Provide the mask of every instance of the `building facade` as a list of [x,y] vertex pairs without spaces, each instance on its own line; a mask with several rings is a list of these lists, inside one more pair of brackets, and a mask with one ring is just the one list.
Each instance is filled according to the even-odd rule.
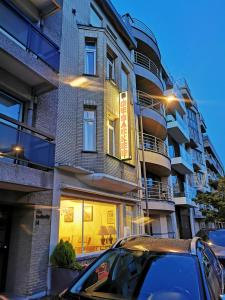
[[[223,174],[223,167],[211,143],[206,135],[206,127],[187,84],[175,85],[163,66],[158,43],[152,31],[140,21],[127,14],[121,17],[109,0],[83,0],[33,1],[1,0],[0,5],[0,232],[0,292],[27,297],[38,298],[47,293],[50,287],[50,270],[49,257],[59,240],[70,241],[80,261],[92,259],[111,246],[117,238],[135,234],[146,233],[160,238],[173,237],[190,238],[204,223],[204,219],[193,200],[197,192],[210,190],[209,180]],[[175,101],[168,101],[172,95]]]
[[46,1],[17,1],[0,1],[0,137],[0,290],[14,295],[40,295],[47,290],[47,275],[51,216],[51,208],[53,193],[53,176],[55,145],[55,137],[58,91],[58,80],[61,32],[60,5],[55,2],[46,0]]

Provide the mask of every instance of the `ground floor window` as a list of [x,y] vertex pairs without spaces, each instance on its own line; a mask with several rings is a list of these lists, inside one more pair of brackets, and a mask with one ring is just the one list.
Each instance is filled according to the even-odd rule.
[[112,243],[114,243],[117,237],[117,205],[108,203],[90,201],[75,199],[70,199],[62,198],[60,206],[60,214],[59,239],[71,242],[77,254],[87,253],[104,250],[111,247]]
[[132,235],[133,231],[133,207],[129,205],[126,205],[125,209],[126,209],[125,227],[125,231],[124,235],[127,236]]

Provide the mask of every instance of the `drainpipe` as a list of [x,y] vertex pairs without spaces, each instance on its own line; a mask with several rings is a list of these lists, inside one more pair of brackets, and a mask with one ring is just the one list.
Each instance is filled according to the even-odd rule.
[[150,234],[150,221],[148,205],[148,200],[147,183],[146,171],[145,158],[144,146],[143,129],[143,122],[142,113],[142,109],[140,106],[140,123],[141,135],[142,153],[143,169],[144,177],[144,181],[145,199],[147,215],[148,220],[147,221],[147,233]]

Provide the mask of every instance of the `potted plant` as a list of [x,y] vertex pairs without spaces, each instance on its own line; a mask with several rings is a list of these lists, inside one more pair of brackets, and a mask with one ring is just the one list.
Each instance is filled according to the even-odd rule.
[[50,258],[51,266],[51,285],[50,294],[55,295],[61,292],[69,286],[74,279],[78,276],[80,272],[83,268],[77,261],[75,252],[71,243],[67,241],[60,240],[60,242],[56,246]]

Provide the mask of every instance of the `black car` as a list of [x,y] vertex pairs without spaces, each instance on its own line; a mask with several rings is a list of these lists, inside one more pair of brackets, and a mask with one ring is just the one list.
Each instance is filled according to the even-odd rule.
[[201,229],[196,235],[206,242],[208,243],[208,244],[212,249],[217,257],[220,261],[223,266],[225,267],[225,229]]
[[123,239],[118,242],[109,250],[105,252],[80,275],[67,290],[60,295],[60,299],[113,299],[164,300],[214,300],[223,299],[224,285],[221,265],[208,245],[197,238],[191,240],[159,239],[153,238],[146,236],[136,236]]

